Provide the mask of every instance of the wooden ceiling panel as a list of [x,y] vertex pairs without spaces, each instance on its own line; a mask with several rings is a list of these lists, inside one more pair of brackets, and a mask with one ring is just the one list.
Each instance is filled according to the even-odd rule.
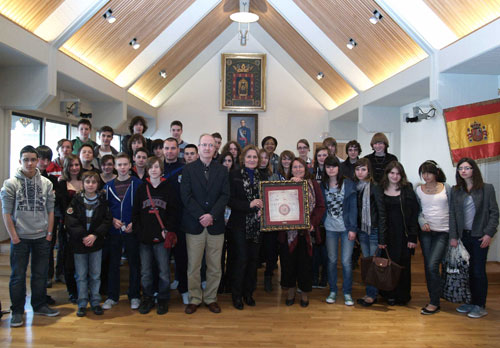
[[451,1],[435,0],[423,0],[459,38],[463,37],[496,19],[500,17],[500,0],[455,0]]
[[[228,16],[239,9],[239,4],[237,0],[225,0],[218,5],[208,14],[173,47],[131,87],[130,92],[148,103],[180,72],[200,53],[228,27],[232,23]],[[158,73],[164,69],[167,73],[167,78],[162,78]]]
[[[372,0],[357,0],[353,1],[337,0],[293,0],[304,12],[335,44],[341,50],[376,84],[392,76],[424,59],[427,55],[389,16]],[[375,8],[383,15],[383,19],[374,25],[369,22]],[[357,46],[352,51],[345,46],[351,37],[357,42]]]
[[[195,0],[133,0],[111,0],[73,36],[64,44],[61,50],[78,61],[113,81],[142,51],[182,13],[192,4]],[[115,23],[110,24],[103,18],[103,14],[108,8],[112,9],[114,15],[117,19]],[[128,44],[134,37],[142,45],[136,51]]]
[[41,23],[43,23],[50,14],[55,11],[64,0],[2,0],[0,3],[0,14],[1,14],[29,31],[33,33]]
[[[339,105],[352,98],[356,93],[352,87],[330,66],[278,12],[264,0],[251,0],[251,10],[260,16],[259,23],[273,38],[302,68],[308,75],[312,77],[331,98]],[[316,80],[316,76],[319,72],[324,72],[324,78],[320,80]]]

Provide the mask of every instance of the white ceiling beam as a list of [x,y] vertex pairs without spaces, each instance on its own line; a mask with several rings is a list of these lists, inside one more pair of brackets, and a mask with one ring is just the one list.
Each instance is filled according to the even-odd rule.
[[296,62],[258,23],[256,23],[252,25],[252,31],[251,35],[256,38],[259,43],[296,79],[302,87],[308,91],[314,99],[315,99],[327,110],[332,110],[338,106],[336,102],[322,89],[320,85],[301,68]]
[[90,19],[109,1],[106,0],[66,0],[42,22],[34,32],[38,36],[49,42],[54,47],[59,48]]
[[159,60],[180,40],[210,12],[222,1],[220,0],[197,0],[178,17],[133,60],[113,81],[120,86],[126,88],[131,86],[151,67]]
[[348,56],[344,54],[316,24],[295,4],[293,0],[267,0],[289,23],[323,58],[329,64],[355,89],[357,93],[371,88],[374,84]]
[[[155,107],[159,107],[163,104],[174,94],[193,76],[216,54],[232,39],[237,35],[238,24],[233,23],[227,28],[200,53],[178,74],[151,100],[150,104]],[[131,87],[130,91],[132,91]]]

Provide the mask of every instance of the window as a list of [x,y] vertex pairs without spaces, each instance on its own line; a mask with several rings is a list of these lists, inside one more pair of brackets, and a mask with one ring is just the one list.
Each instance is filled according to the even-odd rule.
[[53,153],[53,159],[57,157],[57,144],[60,139],[67,138],[68,134],[68,124],[52,121],[47,120],[45,124],[45,145],[49,146]]
[[42,139],[42,119],[16,113],[12,113],[11,132],[10,161],[10,177],[13,177],[19,167],[19,155],[22,148],[27,145],[33,145],[35,148],[41,145]]
[[76,139],[76,138],[78,135],[78,130],[77,126],[73,125],[71,125],[70,134],[70,138],[68,139],[72,140]]

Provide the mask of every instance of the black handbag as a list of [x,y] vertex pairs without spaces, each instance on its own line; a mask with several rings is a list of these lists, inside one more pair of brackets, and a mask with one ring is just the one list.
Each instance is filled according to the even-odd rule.
[[375,254],[375,256],[365,257],[361,261],[361,271],[362,279],[365,284],[373,286],[380,290],[387,291],[391,291],[396,288],[400,278],[401,270],[404,268],[391,260],[388,250],[385,248],[387,258],[377,256],[378,250]]

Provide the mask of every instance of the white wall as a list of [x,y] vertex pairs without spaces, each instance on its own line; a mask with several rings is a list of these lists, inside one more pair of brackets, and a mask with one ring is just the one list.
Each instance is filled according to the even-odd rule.
[[[456,184],[455,175],[455,168],[452,163],[448,142],[445,122],[441,113],[437,113],[435,118],[415,123],[401,122],[401,159],[410,181],[414,183],[422,182],[418,175],[418,168],[423,161],[430,159],[435,160],[442,168],[447,177],[447,182],[452,186]],[[494,75],[450,74],[441,74],[439,84],[439,103],[446,108],[498,98],[498,77]],[[480,164],[480,168],[485,182],[492,183],[495,187],[498,202],[500,202],[500,161]],[[500,238],[497,233],[490,248],[488,260],[493,261],[500,261]],[[400,110],[402,120],[406,112],[411,114],[413,106],[423,106],[429,104],[429,100],[426,99],[404,106]]]
[[239,40],[235,37],[164,104],[158,111],[158,130],[151,138],[164,138],[169,136],[169,126],[171,121],[178,119],[182,121],[184,126],[183,140],[197,143],[199,135],[204,132],[212,133],[218,131],[223,135],[223,143],[227,142],[227,111],[220,111],[220,69],[221,53],[235,53],[247,52],[267,54],[266,82],[267,86],[267,111],[258,113],[258,138],[259,143],[265,135],[274,135],[279,141],[277,152],[287,149],[295,150],[297,139],[306,138],[311,143],[321,141],[320,136],[328,127],[327,112],[257,41],[254,37],[250,37],[246,47],[240,46]]

